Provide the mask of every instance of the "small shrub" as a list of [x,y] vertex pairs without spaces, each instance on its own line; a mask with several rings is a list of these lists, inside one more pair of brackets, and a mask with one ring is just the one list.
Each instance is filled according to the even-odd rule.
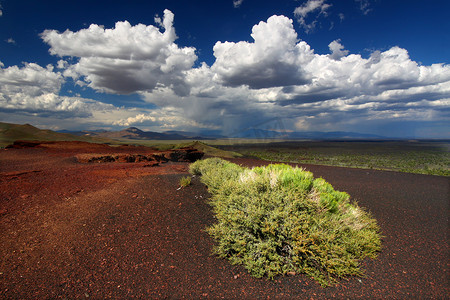
[[180,186],[182,187],[186,187],[190,185],[191,185],[191,177],[187,176],[186,177],[182,177],[180,180]]
[[245,168],[217,158],[197,161],[191,165],[190,170],[193,174],[201,175],[202,182],[206,184],[212,195],[211,203],[218,222],[207,229],[217,242],[214,252],[221,257],[229,259],[231,263],[242,265],[255,277],[273,277],[293,272],[307,274],[325,286],[331,284],[340,278],[350,275],[362,275],[358,262],[365,257],[375,257],[381,246],[379,230],[375,220],[365,211],[350,201],[347,193],[337,191],[322,178],[314,179],[313,174],[302,169],[283,164],[270,165],[265,167]]

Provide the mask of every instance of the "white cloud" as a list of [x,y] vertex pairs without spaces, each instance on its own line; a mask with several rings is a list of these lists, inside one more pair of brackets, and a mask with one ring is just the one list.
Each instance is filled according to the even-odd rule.
[[[68,62],[63,60],[59,60],[57,63],[57,68],[60,69],[65,69],[69,67],[69,63]],[[72,77],[70,76],[65,76],[68,77]]]
[[156,26],[139,24],[132,27],[127,21],[117,22],[114,29],[105,29],[101,26],[93,24],[88,28],[75,32],[68,30],[62,33],[54,30],[45,30],[41,35],[44,41],[51,46],[50,53],[62,57],[67,56],[80,58],[77,63],[69,66],[65,75],[72,77],[81,77],[91,88],[111,93],[128,94],[143,91],[150,91],[159,86],[166,86],[171,88],[179,95],[185,95],[189,92],[187,87],[184,83],[184,72],[190,69],[197,58],[195,54],[195,48],[189,47],[180,48],[174,42],[177,37],[173,25],[174,14],[170,11],[165,9],[163,21],[156,16],[155,21],[165,29],[163,33]]
[[236,8],[240,7],[244,0],[233,0],[233,4],[234,8]]
[[[54,70],[52,66],[43,67],[32,63],[6,68],[0,61],[0,117],[5,118],[5,113],[13,111],[15,115],[33,115],[42,125],[45,114],[49,123],[68,128],[76,126],[77,122],[98,128],[137,125],[150,130],[173,129],[186,130],[222,128],[227,134],[275,118],[281,119],[286,129],[299,130],[351,130],[356,127],[369,130],[387,122],[449,122],[450,86],[450,66],[445,64],[421,65],[411,59],[406,49],[394,47],[385,51],[374,51],[368,59],[346,50],[339,39],[329,42],[330,54],[317,54],[306,42],[299,39],[292,20],[283,16],[274,16],[254,26],[251,33],[252,42],[217,42],[213,49],[216,60],[212,67],[203,62],[199,67],[192,67],[196,57],[193,48],[181,48],[175,44],[176,35],[173,26],[173,14],[166,10],[163,19],[155,16],[155,23],[160,27],[141,25],[132,26],[126,22],[120,22],[112,29],[104,29],[95,25],[77,32],[68,31],[61,33],[49,30],[41,35],[51,47],[51,53],[62,57]],[[143,101],[152,104],[152,109],[132,106],[119,107],[80,97],[66,97],[58,95],[65,77],[71,77],[81,85],[87,85],[97,90],[115,93],[138,93]],[[305,17],[310,13],[306,10],[302,12]],[[312,11],[321,12],[320,6]]]
[[[422,66],[410,59],[407,50],[398,47],[394,47],[384,52],[376,51],[367,60],[344,49],[339,39],[329,44],[331,55],[316,55],[306,42],[300,42],[307,51],[289,52],[290,47],[283,45],[276,54],[285,51],[293,56],[307,54],[303,60],[291,59],[292,66],[279,65],[280,68],[291,68],[298,67],[302,69],[304,78],[310,78],[311,80],[300,84],[266,85],[264,89],[245,89],[246,86],[253,87],[251,77],[243,78],[244,72],[239,75],[239,65],[249,61],[256,65],[256,69],[266,64],[264,55],[259,61],[253,61],[254,49],[241,56],[239,51],[229,51],[224,54],[219,52],[226,59],[215,61],[223,64],[218,69],[214,64],[211,69],[220,80],[215,83],[228,84],[222,75],[237,74],[233,79],[239,78],[241,86],[233,85],[222,91],[222,96],[227,94],[231,97],[232,91],[239,87],[240,99],[245,99],[245,106],[233,108],[236,114],[246,115],[245,119],[248,125],[275,116],[282,116],[288,125],[298,129],[314,128],[318,130],[349,130],[356,124],[363,124],[365,120],[390,121],[430,122],[434,120],[449,120],[448,103],[450,96],[450,65],[436,64],[429,66]],[[244,42],[229,45],[230,50],[238,44],[247,47],[255,45]],[[255,115],[259,113],[259,117],[250,116],[247,112],[250,107]],[[270,45],[272,35],[267,34],[265,39]],[[283,82],[280,77],[266,82]],[[214,95],[211,85],[208,96]],[[225,104],[221,104],[228,110],[232,110]],[[249,63],[246,68],[254,68]],[[221,73],[223,69],[230,73]],[[216,90],[224,89],[216,86]],[[216,104],[221,102],[216,98]],[[275,71],[274,76],[280,74]]]
[[[217,125],[205,124],[187,116],[183,108],[176,108],[179,97],[169,88],[163,88],[164,92],[170,91],[173,97],[172,102],[165,104],[163,99],[160,103],[168,107],[149,109],[128,107],[120,107],[81,97],[71,97],[58,95],[64,79],[61,73],[55,72],[51,64],[45,68],[33,63],[26,63],[23,67],[13,66],[4,69],[4,64],[0,61],[0,116],[3,121],[16,122],[27,122],[35,124],[39,124],[45,128],[67,129],[85,127],[99,128],[117,126],[129,126],[133,124],[142,124],[155,130],[168,129],[183,129],[187,130],[199,128],[217,129]],[[67,62],[60,60],[57,68],[65,68]]]
[[367,59],[345,50],[340,40],[332,41],[329,46],[331,54],[325,55],[316,54],[305,41],[299,41],[291,20],[282,16],[273,16],[266,22],[261,22],[252,29],[253,42],[217,42],[214,48],[216,62],[210,67],[204,63],[199,67],[186,71],[186,82],[190,87],[190,95],[181,99],[169,89],[161,88],[143,94],[144,99],[161,107],[181,109],[185,117],[202,123],[222,127],[227,132],[231,132],[240,127],[249,127],[264,120],[278,117],[283,119],[287,128],[313,128],[319,130],[351,130],[351,127],[365,120],[385,120],[429,122],[431,115],[439,120],[448,117],[448,111],[442,110],[450,94],[450,66],[442,64],[422,66],[411,60],[406,50],[398,47],[394,47],[384,52],[376,51]]
[[[198,91],[201,86],[203,95],[214,95],[213,90],[219,90],[204,77],[213,77],[215,83],[228,87],[236,87],[247,86],[253,89],[271,89],[281,100],[292,99],[302,102],[311,102],[341,97],[352,97],[356,95],[371,95],[392,89],[402,89],[414,86],[421,86],[449,80],[449,67],[444,65],[420,66],[409,58],[408,52],[404,49],[395,47],[383,52],[374,52],[368,60],[354,54],[349,55],[349,51],[345,49],[340,40],[332,41],[329,45],[331,54],[327,55],[316,54],[305,41],[298,42],[297,35],[292,25],[292,20],[282,16],[272,16],[266,21],[254,26],[252,31],[253,43],[245,42],[232,43],[228,42],[217,42],[214,48],[215,62],[210,69],[205,64],[194,73],[188,72],[193,91]],[[278,87],[284,87],[281,96],[279,91],[272,90]],[[192,79],[203,74],[200,80]]]
[[50,65],[44,68],[34,63],[25,63],[23,67],[13,66],[7,68],[3,68],[3,63],[0,72],[0,93],[7,95],[18,93],[20,93],[32,96],[39,96],[48,93],[58,93],[61,85],[64,81],[63,76],[59,73],[53,72],[53,67]]
[[142,114],[137,114],[136,116],[130,117],[124,119],[118,120],[113,122],[113,125],[126,126],[135,125],[133,124],[142,123],[148,121],[152,122],[153,124],[156,120],[156,118],[154,116]]
[[328,56],[332,59],[335,60],[339,60],[343,57],[347,55],[348,55],[349,51],[348,50],[344,50],[344,46],[339,42],[341,42],[340,39],[339,39],[331,42],[328,46],[331,52],[332,53]]
[[296,16],[298,21],[307,33],[311,31],[315,28],[317,21],[316,17],[313,22],[307,23],[307,16],[314,12],[318,12],[318,15],[322,15],[327,16],[327,10],[332,6],[326,3],[325,4],[326,0],[308,0],[308,1],[294,10],[294,15]]
[[6,41],[7,43],[12,44],[16,44],[16,41],[12,38],[8,38]]
[[0,94],[0,111],[11,111],[17,113],[27,113],[37,115],[51,116],[57,118],[63,118],[86,117],[91,116],[93,111],[106,109],[109,110],[114,109],[113,105],[103,104],[103,103],[79,97],[72,97],[60,96],[53,93],[48,93],[33,97],[29,95],[20,93],[17,93],[6,98],[4,94]]
[[53,114],[60,117],[90,116],[93,110],[106,109],[113,109],[112,105],[105,104],[95,101],[78,97],[67,97],[58,95],[64,80],[63,76],[58,72],[53,72],[53,66],[49,65],[45,68],[33,63],[25,63],[23,67],[12,66],[4,69],[1,63],[0,76],[0,111],[12,111],[16,113],[22,113],[38,115],[46,115]]
[[122,119],[113,122],[113,125],[124,126],[126,127],[138,124],[145,124],[148,128],[148,126],[152,126],[161,130],[182,129],[187,131],[193,129],[205,128],[210,129],[218,129],[218,126],[210,126],[202,124],[196,121],[191,119],[185,118],[177,112],[174,113],[173,111],[165,109],[161,109],[145,113],[140,113],[134,116],[132,116]]
[[217,77],[224,85],[231,86],[247,85],[254,89],[280,86],[305,84],[309,79],[301,67],[313,58],[313,53],[305,42],[299,42],[291,20],[283,16],[272,16],[265,22],[261,22],[253,27],[251,35],[255,43],[243,42],[234,43],[232,42],[217,42],[213,49],[216,60],[211,69],[216,73]]

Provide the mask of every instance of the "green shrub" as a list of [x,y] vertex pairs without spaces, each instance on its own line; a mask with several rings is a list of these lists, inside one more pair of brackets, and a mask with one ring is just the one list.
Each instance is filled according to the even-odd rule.
[[194,175],[202,175],[202,182],[206,184],[212,193],[215,191],[220,189],[222,184],[226,182],[236,180],[238,175],[242,172],[243,168],[237,165],[222,159],[218,158],[211,158],[204,160],[200,160],[190,165],[190,172]]
[[187,176],[186,177],[182,177],[180,180],[180,186],[182,187],[186,187],[190,185],[191,185],[191,177]]
[[381,246],[379,228],[370,214],[351,202],[347,193],[335,191],[331,185],[321,178],[314,179],[313,174],[302,169],[283,164],[272,165],[248,169],[218,158],[195,161],[189,168],[194,175],[201,175],[202,182],[206,184],[212,195],[211,203],[218,222],[207,229],[217,242],[214,252],[221,257],[229,259],[231,263],[242,265],[255,277],[267,276],[271,278],[276,276],[294,272],[307,274],[325,286],[334,283],[336,279],[351,275],[363,275],[358,262],[365,257],[375,257]]

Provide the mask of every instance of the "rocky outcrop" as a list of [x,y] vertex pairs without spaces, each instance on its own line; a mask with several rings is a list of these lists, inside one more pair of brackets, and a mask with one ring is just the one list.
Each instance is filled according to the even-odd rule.
[[193,162],[203,157],[204,152],[200,151],[193,147],[187,147],[162,151],[150,147],[126,145],[116,146],[112,146],[105,144],[99,144],[76,141],[22,141],[18,140],[5,148],[10,149],[43,148],[50,151],[61,153],[69,157],[75,156],[78,162],[85,163],[109,163],[113,162],[122,163],[136,163],[143,162],[150,166],[170,161],[175,162]]
[[27,141],[17,140],[12,144],[5,147],[5,149],[16,149],[33,148],[38,146],[43,142],[37,141]]
[[[125,163],[151,162],[164,163],[169,161],[176,162],[193,162],[201,158],[205,154],[191,147],[177,149],[164,151],[145,154],[115,153],[116,154],[100,154],[92,153],[80,154],[76,155],[77,160],[82,163],[108,163],[112,162]],[[154,163],[150,165],[155,165]]]
[[170,161],[176,161],[193,162],[197,160],[202,158],[204,154],[202,151],[198,151],[198,150],[192,147],[183,147],[185,148],[181,148],[163,152],[166,159]]
[[147,155],[141,154],[129,154],[125,153],[109,154],[102,154],[90,153],[88,154],[82,154],[76,155],[77,160],[82,163],[102,163],[117,162],[124,163],[145,162],[149,162],[153,161],[160,162],[166,162],[168,161],[164,156],[160,155],[151,154]]

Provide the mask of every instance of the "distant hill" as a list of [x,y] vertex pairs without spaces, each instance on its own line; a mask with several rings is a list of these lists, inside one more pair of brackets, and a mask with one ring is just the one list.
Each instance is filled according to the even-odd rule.
[[49,130],[43,130],[28,124],[21,125],[17,124],[7,123],[0,122],[0,147],[4,147],[10,144],[17,140],[29,140],[52,141],[81,141],[101,143],[102,142],[109,142],[105,139],[94,138],[87,136],[78,136],[66,133],[62,133]]
[[213,135],[195,132],[179,131],[171,130],[173,131],[166,131],[162,133],[167,134],[175,134],[181,136],[182,136],[185,138],[193,140],[197,140],[201,139],[204,140],[209,139],[213,139],[224,138],[223,136],[217,135]]
[[84,136],[97,137],[115,139],[122,139],[145,140],[179,140],[190,139],[190,137],[186,135],[182,135],[177,132],[167,132],[161,133],[149,131],[143,131],[135,127],[131,127],[120,131],[104,131],[106,130],[98,131],[79,131],[75,132],[65,131],[63,132],[70,133],[75,135]]
[[82,131],[74,131],[62,130],[57,132],[68,133],[79,136],[84,136],[99,137],[115,139],[147,140],[204,140],[213,139],[228,138],[215,132],[207,132],[203,133],[183,131],[174,131],[176,130],[162,132],[144,131],[135,127],[131,127],[126,129],[118,131],[95,130],[93,131],[86,130]]

